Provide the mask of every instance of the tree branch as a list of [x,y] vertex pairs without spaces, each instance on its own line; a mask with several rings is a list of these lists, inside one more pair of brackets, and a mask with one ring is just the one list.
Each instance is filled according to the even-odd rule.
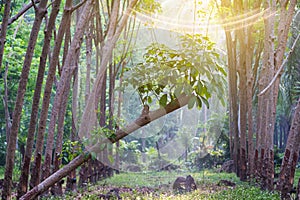
[[19,199],[22,200],[28,200],[34,198],[45,191],[54,184],[66,176],[72,171],[85,162],[91,157],[91,152],[99,151],[100,147],[104,144],[110,143],[114,143],[118,141],[136,130],[157,119],[182,107],[188,104],[190,97],[183,94],[182,96],[168,104],[165,108],[161,108],[151,112],[147,115],[142,115],[133,122],[128,125],[122,129],[116,132],[116,137],[112,138],[107,138],[103,141],[94,145],[87,150],[86,150],[74,159],[68,164],[63,167],[47,178],[42,182],[36,186]]
[[288,59],[294,50],[297,42],[298,41],[300,37],[300,33],[299,33],[292,46],[292,47],[289,52],[285,59],[278,70],[273,78],[267,87],[258,94],[258,96],[261,96],[267,92],[277,79],[280,75],[284,67],[288,60]]
[[[33,4],[31,1],[30,3],[26,5],[15,15],[8,20],[8,25],[12,24],[14,22],[20,18],[21,16],[33,6]],[[41,0],[36,0],[35,3],[39,3],[40,1]],[[0,30],[1,32],[1,28]]]
[[146,125],[151,122],[152,122],[157,119],[182,107],[188,104],[190,97],[185,95],[182,95],[182,96],[169,103],[166,107],[158,109],[154,111],[150,111],[148,115],[142,115],[133,122],[128,125],[122,129],[118,130],[116,133],[116,137],[114,138],[109,138],[110,142],[114,143],[125,137],[131,133]]
[[31,0],[31,4],[32,4],[35,10],[36,13],[38,11],[38,9],[34,0]]
[[71,12],[72,12],[76,10],[82,6],[86,1],[87,0],[83,0],[83,1],[79,3],[71,8]]

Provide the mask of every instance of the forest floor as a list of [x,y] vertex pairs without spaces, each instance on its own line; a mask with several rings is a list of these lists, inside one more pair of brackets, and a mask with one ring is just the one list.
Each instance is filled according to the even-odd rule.
[[[109,194],[109,191],[113,191],[111,199],[118,199],[114,192],[116,191],[122,199],[126,199],[130,200],[133,199],[140,200],[144,199],[159,200],[170,199],[180,200],[203,199],[211,200],[228,199],[236,200],[241,199],[260,199],[279,200],[281,196],[276,192],[261,191],[259,187],[252,183],[242,182],[233,174],[223,173],[219,173],[212,170],[205,170],[197,173],[182,172],[182,171],[141,173],[123,173],[117,174],[112,177],[99,182],[95,185],[88,185],[84,188],[80,189],[76,192],[66,194],[62,197],[49,197],[43,199],[51,199],[60,200],[64,199],[69,200],[93,200],[100,199],[101,196]],[[197,185],[197,190],[193,192],[184,194],[175,194],[173,191],[172,186],[176,178],[180,176],[186,177],[189,174],[193,176]],[[223,184],[220,184],[220,180],[226,180],[235,183],[235,186],[227,186]],[[300,176],[300,171],[296,174]]]
[[[88,184],[85,188],[80,188],[75,192],[65,194],[59,197],[51,196],[46,198],[42,198],[42,200],[94,200],[102,199],[100,197],[109,193],[109,191],[117,191],[120,196],[123,200],[130,200],[134,199],[139,200],[162,200],[166,199],[185,200],[199,199],[216,200],[222,199],[223,200],[232,199],[230,200],[259,199],[280,200],[280,195],[276,192],[261,191],[259,187],[253,183],[245,182],[241,182],[235,174],[231,173],[220,173],[215,170],[204,170],[202,171],[193,173],[186,171],[173,171],[151,172],[146,173],[141,172],[137,173],[129,172],[117,174],[110,178],[100,181],[96,184]],[[182,194],[175,194],[172,188],[173,184],[177,177],[181,176],[185,177],[188,175],[192,175],[197,185],[197,190],[193,192]],[[226,180],[235,183],[235,186],[228,186],[219,183],[222,180]],[[300,177],[300,169],[297,169],[294,182],[295,187]],[[14,173],[14,181],[16,186],[18,175]],[[0,169],[0,178],[3,178],[4,173],[4,170]],[[109,199],[117,199],[113,192],[113,198]]]

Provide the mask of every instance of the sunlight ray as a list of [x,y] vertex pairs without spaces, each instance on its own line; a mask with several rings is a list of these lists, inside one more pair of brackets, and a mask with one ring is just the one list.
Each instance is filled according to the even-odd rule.
[[[195,18],[193,18],[194,12],[197,12],[196,6],[193,7],[193,1],[189,1],[188,3],[179,5],[175,3],[166,5],[168,4],[166,2],[162,3],[162,13],[158,13],[152,14],[145,10],[139,10],[141,11],[133,10],[138,20],[148,26],[152,27],[166,30],[170,30],[178,32],[193,33],[201,33],[208,28],[211,30],[218,30],[223,27],[225,27],[229,30],[233,30],[248,27],[262,20],[272,16],[277,13],[269,10],[270,9],[262,10],[258,9],[252,10],[246,13],[242,13],[225,19],[226,20],[218,19],[209,19],[206,17],[202,17],[198,16]],[[168,8],[165,10],[163,9]]]

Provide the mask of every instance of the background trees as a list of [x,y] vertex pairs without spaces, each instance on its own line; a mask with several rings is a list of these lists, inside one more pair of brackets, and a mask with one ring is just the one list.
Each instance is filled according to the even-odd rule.
[[[215,119],[207,119],[207,109],[203,110],[203,122],[197,129],[197,133],[192,147],[187,148],[191,142],[188,137],[191,130],[184,126],[185,110],[169,116],[169,124],[150,140],[129,138],[115,145],[118,141],[141,127],[151,123],[152,128],[161,128],[151,122],[186,105],[189,108],[214,105],[215,98],[226,104],[225,83],[224,77],[226,73],[221,64],[223,58],[208,37],[195,33],[197,23],[195,14],[191,33],[186,35],[179,33],[173,33],[174,40],[171,45],[155,43],[149,46],[145,38],[142,44],[136,44],[137,35],[142,34],[141,27],[145,28],[143,18],[154,20],[153,15],[162,11],[161,5],[153,0],[96,1],[92,0],[83,1],[57,0],[50,2],[43,0],[22,5],[18,3],[2,5],[1,21],[0,48],[1,96],[4,102],[0,106],[1,114],[0,123],[1,139],[3,143],[2,161],[6,169],[2,199],[11,199],[13,168],[17,163],[21,169],[18,188],[18,198],[31,198],[45,191],[64,176],[68,175],[68,189],[72,189],[76,180],[76,167],[86,161],[80,172],[80,182],[93,181],[112,174],[111,167],[120,169],[120,157],[126,148],[132,150],[136,161],[141,153],[143,160],[148,155],[159,160],[159,166],[163,165],[164,153],[163,146],[178,136],[184,141],[181,145],[185,147],[184,160],[188,161],[188,155],[197,157],[203,152],[207,153],[214,144],[209,138],[215,132],[209,123],[216,124]],[[290,190],[291,185],[287,183],[293,179],[295,167],[298,159],[298,120],[297,114],[299,90],[298,49],[299,30],[295,13],[296,1],[227,1],[210,3],[216,8],[225,32],[225,38],[228,81],[229,135],[231,157],[235,163],[236,171],[242,180],[257,178],[264,189],[273,190],[274,166],[274,143],[282,150],[286,145],[285,158],[282,164],[280,179],[277,188],[283,192]],[[133,123],[122,123],[122,108],[128,85],[132,85],[138,96],[129,108],[137,113],[126,113],[132,117]],[[57,183],[51,190],[56,194],[62,193],[61,184]],[[287,68],[280,82],[281,71],[287,62]],[[63,168],[64,160],[71,163]],[[223,126],[214,126],[222,130],[226,132]],[[91,154],[87,149],[98,150]],[[284,60],[290,53],[289,62]],[[215,15],[213,8],[209,16]],[[136,51],[139,46],[143,51]],[[201,146],[205,151],[198,151]],[[40,183],[45,188],[37,187]],[[289,25],[294,22],[291,30]],[[205,134],[199,135],[202,130]]]
[[[246,180],[247,176],[252,177],[256,176],[261,182],[261,187],[266,189],[273,190],[274,166],[274,143],[273,141],[275,122],[277,100],[279,85],[279,77],[275,75],[280,69],[284,59],[284,54],[288,40],[289,26],[292,22],[296,1],[281,1],[277,3],[274,1],[268,1],[263,6],[262,2],[256,2],[252,4],[246,1],[237,2],[223,1],[219,7],[219,11],[222,17],[228,18],[224,23],[224,27],[226,35],[228,58],[230,102],[230,118],[231,130],[233,137],[233,150],[232,154],[235,161],[237,173],[242,180]],[[262,20],[253,24],[249,22],[245,27],[243,24],[235,24],[235,27],[231,26],[230,19],[231,16],[242,15],[246,16],[248,12],[253,12],[258,13],[262,10]],[[279,19],[273,14],[280,11],[280,17]],[[253,133],[255,133],[256,145],[254,146],[254,140]],[[249,19],[244,17],[243,23]],[[274,77],[275,82],[270,83]],[[258,161],[254,166],[254,160]],[[253,117],[252,112],[257,114]]]

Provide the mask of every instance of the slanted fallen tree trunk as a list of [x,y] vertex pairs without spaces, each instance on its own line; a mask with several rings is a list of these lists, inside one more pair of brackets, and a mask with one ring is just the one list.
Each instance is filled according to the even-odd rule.
[[166,105],[166,107],[158,109],[154,111],[150,111],[148,114],[143,114],[133,122],[128,125],[122,129],[116,131],[115,137],[108,138],[100,143],[96,144],[87,150],[86,150],[74,159],[68,164],[51,175],[38,185],[33,188],[20,198],[20,200],[27,200],[32,199],[36,197],[42,193],[66,176],[72,171],[78,167],[86,161],[91,157],[91,152],[95,152],[99,151],[100,147],[101,146],[106,143],[114,143],[125,137],[136,130],[150,123],[155,120],[160,118],[188,104],[190,97],[185,95],[183,95]]

